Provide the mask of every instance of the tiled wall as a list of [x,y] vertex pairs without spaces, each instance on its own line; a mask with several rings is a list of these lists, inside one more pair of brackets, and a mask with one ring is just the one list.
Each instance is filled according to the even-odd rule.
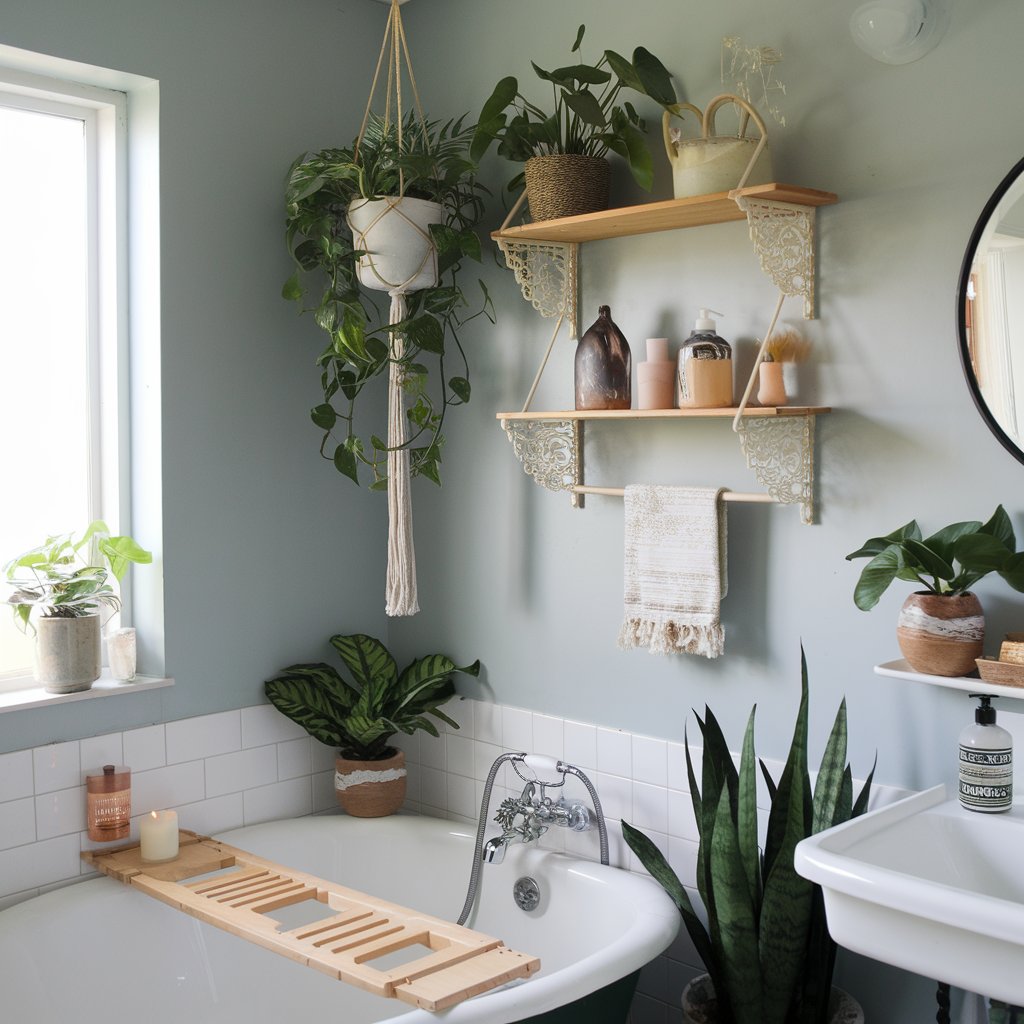
[[[335,809],[332,750],[319,743],[268,704],[0,755],[0,908],[78,880],[84,875],[78,853],[92,845],[85,834],[85,776],[108,762],[132,768],[132,814],[140,816],[154,809],[177,808],[181,827],[211,834],[247,824]],[[507,706],[458,699],[444,709],[461,727],[435,738],[423,733],[400,738],[408,763],[408,809],[467,822],[477,821],[485,779],[495,759],[504,751],[529,751],[565,760],[585,771],[599,792],[609,833],[611,862],[617,866],[642,870],[621,838],[621,818],[642,829],[657,843],[685,884],[694,885],[697,837],[681,744]],[[679,1024],[681,988],[703,968],[684,932],[667,953],[643,970],[630,1024]],[[596,829],[582,834],[554,828],[540,841],[544,846],[597,860],[599,849]],[[502,798],[521,791],[523,784],[506,765],[495,781],[490,815]],[[571,778],[566,785],[566,797],[590,803],[582,784]],[[888,802],[903,791],[875,786],[873,804]],[[776,779],[783,765],[766,762]]]
[[[177,808],[181,827],[209,834],[266,820],[301,815],[334,807],[333,778],[334,751],[317,742],[270,705],[263,705],[0,755],[0,908],[80,879],[86,872],[79,851],[95,846],[86,836],[85,775],[96,773],[105,763],[124,764],[132,769],[132,813],[138,817],[156,809]],[[133,818],[132,837],[137,837],[137,817]]]

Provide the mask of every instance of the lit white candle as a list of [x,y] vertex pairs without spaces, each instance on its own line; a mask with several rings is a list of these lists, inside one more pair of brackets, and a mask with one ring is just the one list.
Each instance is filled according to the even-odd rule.
[[141,857],[143,862],[161,862],[174,859],[178,854],[178,814],[172,810],[154,811],[140,820],[140,835]]

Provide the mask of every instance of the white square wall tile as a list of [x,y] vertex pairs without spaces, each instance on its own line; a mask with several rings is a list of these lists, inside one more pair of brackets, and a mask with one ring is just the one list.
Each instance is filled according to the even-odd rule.
[[631,823],[642,829],[653,829],[664,833],[668,833],[668,790],[662,787],[654,786],[639,782],[633,782],[633,818]]
[[689,782],[687,773],[685,748],[683,744],[670,742],[667,746],[667,785],[672,789],[689,792]]
[[70,834],[52,839],[21,846],[0,852],[0,897],[48,884],[61,879],[77,877],[80,869],[80,847],[78,834]]
[[165,729],[164,724],[160,724],[123,732],[124,763],[135,773],[166,766]]
[[31,843],[36,840],[35,817],[35,800],[31,796],[21,799],[0,803],[0,850]]
[[443,811],[447,809],[447,794],[446,777],[443,772],[427,767],[422,767],[419,772],[420,782],[420,802],[432,808]]
[[0,755],[0,802],[34,796],[33,767],[33,758],[31,750],[19,750],[11,753]]
[[422,765],[442,771],[446,770],[446,748],[447,734],[441,733],[438,737],[434,737],[427,733],[420,733],[418,762]]
[[81,780],[83,784],[87,774],[100,774],[104,765],[111,764],[118,766],[124,765],[122,734],[118,732],[100,736],[87,738],[80,740]]
[[564,759],[564,721],[560,718],[543,714],[533,713],[533,752],[560,760]]
[[633,817],[633,803],[632,782],[628,779],[617,776],[599,773],[593,781],[603,808],[605,817],[612,819],[625,819],[631,822]]
[[284,819],[312,814],[312,789],[310,777],[299,779],[293,779],[254,789],[246,790],[243,795],[244,822],[248,825],[264,821]]
[[502,721],[501,706],[476,700],[474,704],[474,736],[477,740],[498,746],[502,745]]
[[338,751],[334,748],[322,743],[315,739],[311,739],[312,772],[334,771]]
[[449,774],[447,781],[447,810],[462,817],[475,819],[478,810],[475,797],[475,785],[473,779]]
[[235,710],[166,723],[165,729],[167,761],[168,765],[201,759],[239,750],[241,746],[240,712]]
[[204,835],[213,835],[244,825],[243,800],[242,794],[235,793],[178,807],[179,827],[191,830]]
[[505,749],[530,753],[535,752],[533,733],[533,718],[532,713],[523,709],[510,707],[502,707],[502,744]]
[[132,774],[132,814],[138,815],[196,802],[206,798],[204,763],[198,760]]
[[70,833],[77,833],[86,829],[86,791],[84,785],[69,789],[43,794],[36,797],[36,824],[38,839],[43,840]]
[[668,758],[668,741],[650,737],[633,735],[632,740],[632,778],[636,781],[663,787],[667,786],[668,772],[667,764]]
[[599,727],[597,731],[597,767],[602,772],[628,778],[632,778],[631,735],[622,731]]
[[242,708],[240,712],[241,742],[243,748],[256,747],[307,736],[305,729],[290,719],[271,704]]
[[324,772],[318,772],[311,775],[313,808],[314,813],[337,808],[337,801],[335,793],[335,772],[332,770]]
[[564,724],[564,760],[585,770],[597,770],[597,728],[593,725],[567,720]]
[[212,757],[205,759],[206,793],[208,798],[267,785],[278,780],[277,745],[268,745]]
[[80,746],[78,740],[69,742],[52,744],[35,748],[33,752],[33,761],[35,788],[36,794],[69,788],[81,784]]
[[305,737],[277,743],[278,779],[283,780],[311,774],[311,742],[309,737]]
[[446,737],[446,743],[447,771],[450,776],[459,776],[469,779],[474,778],[474,744],[472,739],[465,738],[460,735],[449,733]]
[[[443,705],[440,709],[444,714],[458,725],[458,734],[471,740],[474,735],[474,700],[456,696]],[[456,732],[446,722],[442,727],[449,732]]]

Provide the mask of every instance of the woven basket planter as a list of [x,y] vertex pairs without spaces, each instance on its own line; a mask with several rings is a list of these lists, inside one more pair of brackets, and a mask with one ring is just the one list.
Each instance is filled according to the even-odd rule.
[[527,160],[524,168],[527,195],[531,217],[535,222],[590,213],[608,208],[610,168],[605,158],[566,154],[535,157]]
[[396,750],[391,757],[376,761],[353,760],[337,755],[336,760],[335,789],[337,802],[350,815],[362,817],[379,817],[395,813],[404,802],[406,793],[406,773],[404,752]]

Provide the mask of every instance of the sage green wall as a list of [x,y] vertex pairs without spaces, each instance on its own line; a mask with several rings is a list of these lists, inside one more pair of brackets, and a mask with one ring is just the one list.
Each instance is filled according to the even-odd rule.
[[383,632],[384,498],[349,486],[317,455],[318,433],[307,418],[320,390],[314,360],[323,345],[316,330],[279,297],[290,267],[283,243],[283,181],[290,162],[301,152],[353,137],[358,126],[387,9],[365,1],[322,2],[107,0],[7,0],[0,25],[0,43],[159,79],[161,124],[163,537],[134,532],[163,559],[166,672],[177,680],[172,690],[0,715],[0,751],[258,703],[266,676],[285,664],[328,654],[325,638],[338,629]]

